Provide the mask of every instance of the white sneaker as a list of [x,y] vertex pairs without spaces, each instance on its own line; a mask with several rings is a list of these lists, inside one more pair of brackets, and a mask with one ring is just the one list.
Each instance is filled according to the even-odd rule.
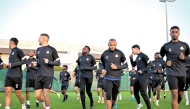
[[104,104],[104,100],[103,98],[101,103]]
[[156,100],[156,97],[153,97],[153,101],[155,104]]
[[153,99],[149,98],[149,101],[152,102],[152,100]]
[[140,104],[138,105],[137,105],[136,109],[139,109],[144,105]]
[[60,93],[57,93],[58,98],[60,98]]
[[22,109],[26,109],[26,106],[23,106]]
[[101,99],[99,99],[98,102],[99,104],[101,101]]
[[122,100],[122,96],[121,95],[119,96],[120,100]]
[[1,102],[0,104],[0,108],[2,106]]
[[157,103],[155,105],[157,106],[161,106]]
[[189,101],[186,101],[186,105],[189,105]]

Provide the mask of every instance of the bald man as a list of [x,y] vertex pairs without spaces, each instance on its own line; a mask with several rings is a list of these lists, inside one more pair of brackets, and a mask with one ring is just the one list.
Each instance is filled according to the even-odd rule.
[[[39,45],[43,46],[37,49],[37,53],[36,56],[37,62],[34,62],[33,65],[38,67],[37,76],[35,87],[35,96],[38,101],[43,103],[44,107],[43,109],[50,109],[50,104],[49,93],[52,87],[52,85],[54,74],[54,66],[60,66],[60,60],[57,52],[56,49],[48,44],[49,39],[49,35],[44,33],[45,34],[41,34],[39,40]],[[43,98],[42,95],[42,91],[43,93]]]
[[103,67],[102,73],[101,77],[104,77],[104,87],[106,98],[106,103],[107,109],[112,109],[112,108],[116,102],[117,98],[117,95],[119,90],[121,78],[121,71],[122,69],[126,69],[128,66],[124,53],[116,48],[117,46],[117,41],[114,39],[110,39],[108,43],[108,45],[109,49],[103,52],[100,59],[100,63],[102,63]]

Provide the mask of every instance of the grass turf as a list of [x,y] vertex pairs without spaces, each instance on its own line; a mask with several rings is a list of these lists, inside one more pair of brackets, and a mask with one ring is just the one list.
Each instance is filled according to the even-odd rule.
[[[63,99],[62,95],[61,98],[58,98],[57,95],[51,93],[50,95],[51,101],[51,109],[82,109],[81,103],[76,99],[77,95],[73,92],[67,92],[67,93],[69,96],[67,101],[66,102],[62,102],[62,97]],[[136,105],[137,105],[135,101],[130,101],[130,98],[131,96],[129,91],[121,91],[122,96],[122,100],[120,101],[119,99],[118,104],[118,109],[136,109]],[[170,103],[171,99],[170,92],[167,92],[167,96],[166,99],[163,99],[163,91],[162,94],[162,98],[159,103],[160,105],[159,107],[157,106],[152,102],[151,101],[152,109],[171,109]],[[21,106],[18,99],[17,98],[13,92],[12,95],[11,109],[21,109]],[[96,92],[94,91],[93,90],[94,104],[94,109],[105,109],[105,104],[99,104],[97,103],[98,97]],[[31,104],[31,108],[29,109],[37,109],[37,108],[35,106],[35,100],[33,92],[30,92],[30,96],[31,98],[30,102]],[[0,92],[0,102],[2,105],[0,108],[0,109],[4,109],[4,98],[5,94],[4,92]],[[190,109],[190,105],[188,106],[185,105],[185,100],[183,97],[183,99],[179,106],[179,109]],[[87,94],[86,96],[86,103],[87,109],[89,109],[89,100]],[[146,106],[142,98],[141,101],[144,106],[140,109],[146,109]],[[40,104],[40,106],[38,109],[41,109],[42,109],[42,104]],[[23,95],[25,96],[25,94],[23,91]],[[190,97],[190,94],[189,95]]]

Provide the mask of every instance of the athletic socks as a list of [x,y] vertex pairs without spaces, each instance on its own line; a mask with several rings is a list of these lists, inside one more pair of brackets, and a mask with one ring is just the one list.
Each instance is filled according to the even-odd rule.
[[156,104],[160,103],[159,102],[159,100],[156,100]]
[[132,98],[134,98],[134,95],[132,93]]
[[36,102],[38,103],[39,102],[36,98]]
[[46,109],[50,109],[50,105],[49,107],[46,107]]
[[102,99],[100,98],[102,97],[98,96],[99,99]]
[[21,104],[22,108],[22,109],[26,109],[26,108],[25,104]]
[[186,100],[186,105],[189,105],[188,92],[189,91],[184,91],[184,95]]
[[27,104],[30,105],[30,101],[27,101]]
[[10,109],[10,107],[5,107],[5,109]]

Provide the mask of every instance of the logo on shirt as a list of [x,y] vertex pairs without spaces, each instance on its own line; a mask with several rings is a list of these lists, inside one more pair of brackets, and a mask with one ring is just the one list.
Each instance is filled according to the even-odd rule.
[[16,83],[15,88],[18,88],[18,84],[17,85]]
[[106,59],[108,59],[108,56],[106,56]]
[[65,75],[67,75],[66,72]]
[[158,65],[161,66],[161,64]]
[[45,53],[49,54],[49,51],[48,51]]
[[170,47],[168,51],[171,52],[172,51]]
[[40,51],[38,51],[38,54],[40,54]]
[[14,55],[14,52],[12,52],[12,55]]
[[152,65],[155,66],[155,65],[156,64]]
[[190,53],[188,56],[190,57]]
[[182,46],[181,45],[180,50],[184,50],[184,47]]
[[87,58],[86,60],[88,61],[90,59]]
[[81,61],[83,59],[78,60]]
[[139,59],[140,60],[141,60],[140,56]]
[[118,54],[116,54],[115,57],[118,57]]

